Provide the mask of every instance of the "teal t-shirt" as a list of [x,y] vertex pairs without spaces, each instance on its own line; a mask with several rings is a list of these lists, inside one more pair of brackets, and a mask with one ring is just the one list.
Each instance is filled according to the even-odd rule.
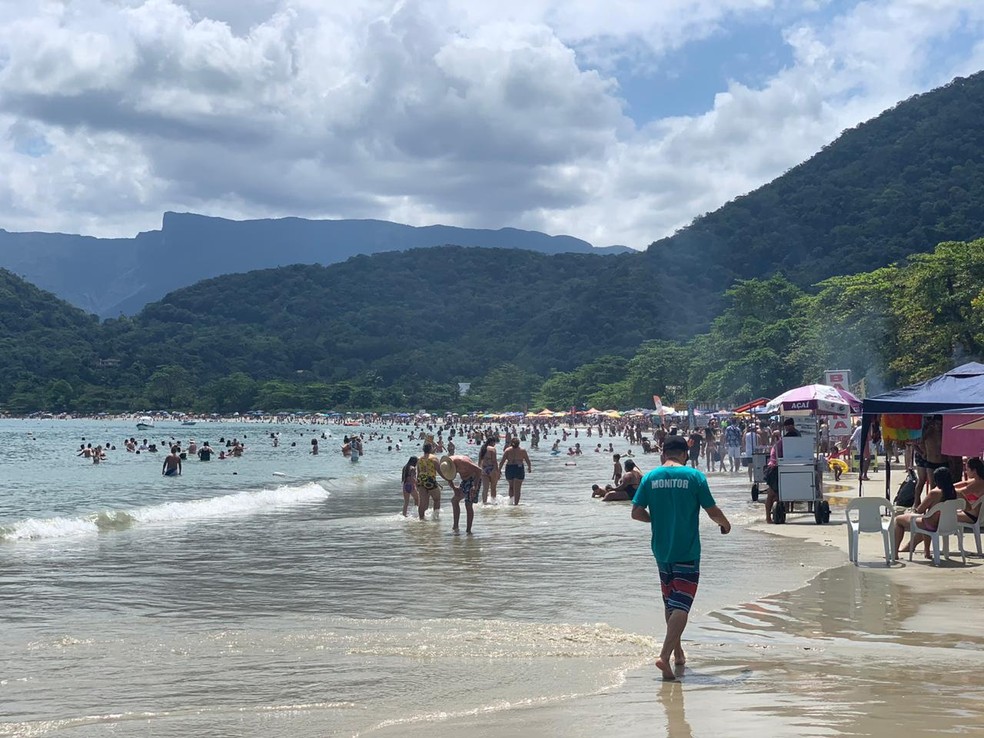
[[686,466],[661,466],[650,471],[643,478],[633,498],[633,505],[647,508],[651,518],[651,547],[656,560],[661,563],[700,562],[699,514],[700,508],[708,509],[716,505],[708,486],[706,477],[700,470]]

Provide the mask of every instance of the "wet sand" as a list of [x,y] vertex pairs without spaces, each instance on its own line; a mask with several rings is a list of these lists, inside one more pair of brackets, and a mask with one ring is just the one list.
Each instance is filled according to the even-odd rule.
[[[815,526],[811,515],[791,515],[785,526],[752,525],[759,534],[801,539],[804,556],[828,556],[833,548],[843,552],[843,564],[820,573],[802,588],[719,609],[693,618],[686,635],[689,663],[678,682],[663,683],[651,662],[627,673],[620,685],[601,693],[547,705],[395,726],[373,732],[377,735],[432,736],[459,734],[505,738],[535,735],[594,736],[668,736],[682,738],[729,736],[866,736],[888,738],[947,734],[984,735],[984,679],[979,668],[984,654],[984,618],[979,617],[984,596],[984,561],[974,553],[963,567],[958,556],[937,569],[922,559],[886,567],[880,535],[862,534],[859,567],[848,563],[843,507],[857,492],[856,480],[850,488],[831,491],[832,519],[828,526]],[[883,477],[865,485],[866,495],[884,495]],[[972,537],[964,537],[969,550],[975,550]]]

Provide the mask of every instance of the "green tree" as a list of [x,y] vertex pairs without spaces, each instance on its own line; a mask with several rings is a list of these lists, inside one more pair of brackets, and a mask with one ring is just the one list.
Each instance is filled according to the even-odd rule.
[[73,403],[76,393],[72,385],[64,379],[60,379],[54,381],[49,384],[46,392],[46,399],[48,408],[55,411],[65,411],[73,409]]
[[144,391],[149,401],[157,407],[166,409],[177,408],[188,405],[191,399],[191,375],[184,367],[176,365],[167,365],[161,367],[154,372],[147,381]]
[[221,413],[244,412],[254,408],[257,391],[257,384],[253,379],[243,372],[237,372],[225,377],[221,378],[208,384],[205,390],[205,395],[211,406]]
[[536,375],[513,364],[502,364],[489,371],[486,375],[473,385],[470,391],[470,402],[482,404],[485,408],[497,410],[525,410],[531,403],[534,393],[541,384],[541,380]]

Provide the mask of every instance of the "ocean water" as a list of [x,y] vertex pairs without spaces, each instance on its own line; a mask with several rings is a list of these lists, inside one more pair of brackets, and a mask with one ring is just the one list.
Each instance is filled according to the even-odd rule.
[[[464,725],[482,735],[631,735],[648,733],[654,705],[631,694],[657,695],[651,662],[663,629],[656,568],[648,547],[649,527],[630,520],[630,505],[591,500],[590,485],[608,481],[610,455],[590,452],[575,459],[531,450],[532,466],[519,507],[505,505],[506,483],[500,483],[500,503],[477,509],[474,536],[452,535],[449,494],[436,521],[401,517],[400,467],[417,448],[403,428],[365,428],[403,440],[403,452],[387,451],[387,441],[371,441],[357,464],[339,454],[344,427],[222,423],[161,425],[143,433],[123,422],[3,421],[0,429],[0,736],[453,735]],[[843,554],[832,549],[749,531],[744,526],[762,516],[744,477],[711,475],[712,490],[736,527],[728,537],[705,519],[702,582],[688,636],[694,638],[692,687],[745,697],[733,709],[791,724],[786,705],[752,699],[762,687],[754,675],[770,673],[761,656],[781,647],[801,655],[819,636],[781,593],[798,590],[812,604],[808,579],[843,562]],[[185,462],[183,477],[161,477],[162,454],[127,454],[121,444],[127,436],[147,437],[163,448],[170,438],[208,440],[237,437],[248,447],[241,459]],[[99,466],[74,455],[82,440],[118,446]],[[789,735],[837,735],[838,722],[820,720],[818,732],[796,730]],[[319,456],[310,455],[310,440],[324,432]],[[659,462],[636,451],[643,470]],[[814,678],[811,672],[789,677],[799,684]],[[280,447],[271,444],[269,433],[280,432]],[[604,438],[623,451],[625,440]],[[669,721],[676,708],[662,704]]]

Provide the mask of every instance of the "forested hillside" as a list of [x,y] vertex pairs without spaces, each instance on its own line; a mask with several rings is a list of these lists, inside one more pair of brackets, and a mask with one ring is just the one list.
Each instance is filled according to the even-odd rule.
[[675,235],[651,244],[648,255],[675,276],[700,275],[712,304],[735,279],[762,278],[781,271],[802,288],[830,276],[852,274],[897,262],[912,253],[928,251],[944,240],[964,241],[984,236],[984,106],[984,73],[979,73],[901,103],[872,120],[846,132],[818,154],[771,183],[699,219]]
[[[827,280],[806,291],[782,276],[740,282],[725,295],[726,306],[707,332],[681,342],[656,338],[679,311],[664,311],[655,292],[610,291],[606,284],[622,276],[616,261],[595,256],[594,282],[573,279],[593,257],[550,257],[512,252],[504,258],[522,288],[553,277],[564,289],[538,292],[535,300],[498,311],[474,292],[492,288],[497,273],[478,279],[456,276],[451,265],[485,256],[481,250],[437,249],[406,254],[398,272],[374,267],[371,289],[340,268],[296,267],[226,278],[175,293],[137,317],[102,324],[5,272],[0,272],[3,341],[0,345],[0,404],[15,413],[43,409],[97,412],[155,407],[223,411],[303,409],[514,409],[584,405],[611,407],[647,406],[655,392],[669,402],[736,403],[818,379],[825,368],[850,369],[874,391],[924,379],[963,361],[984,359],[984,239],[968,243],[948,242],[891,267]],[[373,310],[358,310],[367,292],[383,295],[392,289],[395,301]],[[458,397],[456,381],[474,382],[467,397]],[[415,309],[418,292],[429,299],[430,310]]]
[[436,226],[418,227],[378,220],[311,220],[296,218],[236,221],[193,214],[165,212],[161,230],[142,233],[131,239],[102,239],[65,234],[0,232],[0,265],[75,305],[105,317],[137,314],[146,304],[161,299],[166,293],[216,276],[295,264],[334,264],[353,256],[451,244],[480,247],[524,249],[546,254],[567,253],[613,254],[629,252],[625,247],[596,248],[577,238],[509,228],[491,230]]
[[244,371],[258,378],[293,376],[302,371],[322,380],[337,381],[371,371],[385,385],[411,374],[433,381],[466,381],[507,360],[535,372],[571,368],[603,351],[630,354],[641,341],[662,335],[660,327],[648,318],[666,304],[660,291],[637,279],[624,279],[626,256],[544,255],[526,251],[440,247],[357,259],[329,267],[297,266],[223,277],[180,290],[147,307],[134,321],[112,321],[107,327],[114,351],[138,357],[146,366],[177,362],[195,373]]
[[6,270],[0,269],[0,405],[12,403],[36,409],[50,405],[63,406],[70,404],[76,394],[76,387],[100,382],[93,344],[102,330],[97,319],[20,279]]
[[[155,406],[224,410],[302,408],[522,407],[528,404],[644,405],[655,391],[674,400],[738,401],[817,379],[822,368],[850,368],[876,388],[916,380],[981,351],[984,253],[984,226],[984,73],[906,102],[843,136],[803,165],[641,253],[606,256],[450,246],[356,257],[332,266],[292,266],[217,277],[171,293],[134,316],[99,322],[4,272],[2,297],[0,403],[17,412],[39,409],[111,410]],[[175,280],[196,254],[184,252],[169,268]],[[218,266],[226,257],[199,245],[200,259]],[[474,382],[473,392],[463,400],[457,397],[456,382]],[[229,269],[248,263],[229,256]]]

